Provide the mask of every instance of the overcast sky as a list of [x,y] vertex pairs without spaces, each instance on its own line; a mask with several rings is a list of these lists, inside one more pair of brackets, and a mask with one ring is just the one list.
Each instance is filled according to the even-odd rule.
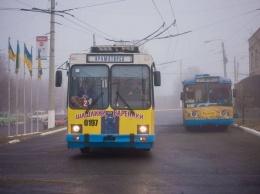
[[[214,75],[223,75],[223,59],[222,55],[221,42],[224,42],[226,54],[228,59],[227,70],[227,76],[233,79],[234,75],[234,56],[238,59],[240,64],[239,69],[241,78],[245,77],[248,72],[248,39],[260,26],[260,5],[260,0],[121,0],[56,0],[56,10],[64,10],[73,9],[62,16],[56,16],[55,37],[55,63],[57,67],[68,59],[71,53],[80,52],[86,52],[93,43],[93,34],[96,35],[96,44],[107,45],[115,43],[106,39],[117,40],[134,41],[142,39],[155,31],[165,22],[165,29],[173,23],[176,18],[176,23],[165,32],[158,37],[163,37],[190,32],[185,34],[170,38],[158,39],[152,40],[143,45],[142,49],[152,55],[159,70],[161,70],[163,80],[161,88],[156,90],[161,94],[168,95],[174,94],[174,89],[169,87],[177,83],[180,79],[180,64],[182,61],[182,71],[183,75],[190,71],[198,69],[200,73],[208,73]],[[21,8],[28,9],[36,8],[45,9],[50,9],[50,0],[0,0],[0,53],[7,56],[8,40],[10,36],[13,50],[16,52],[16,41],[19,40],[22,56],[23,54],[23,42],[29,47],[34,46],[33,55],[35,59],[36,37],[50,32],[50,14],[20,11]],[[48,61],[44,61],[43,66],[48,68]],[[47,79],[48,71],[44,71],[45,80]],[[208,43],[204,42],[209,40],[215,40]],[[33,61],[36,67],[37,62]]]

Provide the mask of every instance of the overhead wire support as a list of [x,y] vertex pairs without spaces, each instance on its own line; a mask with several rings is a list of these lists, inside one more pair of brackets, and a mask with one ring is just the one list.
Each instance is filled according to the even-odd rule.
[[[51,11],[50,10],[38,9],[39,8],[26,9],[23,8],[19,10],[22,11],[26,11],[35,12],[44,13],[51,14]],[[54,14],[59,16],[64,17],[63,15],[55,13],[56,12],[58,11],[54,11]]]
[[[111,36],[99,30],[83,21],[77,18],[73,15],[69,13],[65,12],[69,10],[56,10],[52,12],[55,13],[53,14],[60,16],[65,19],[85,29],[87,29],[86,28],[82,26],[65,17],[63,14],[66,14],[81,22],[97,31],[105,35],[106,36],[114,38],[114,37]],[[22,11],[26,11],[35,12],[51,14],[51,10],[40,9],[38,8],[33,7],[32,9],[25,9],[23,8],[18,10]],[[92,31],[88,29],[86,30],[88,30],[93,33],[97,34],[98,35],[97,33]],[[101,37],[105,39],[107,39],[104,36],[100,35],[99,36]]]

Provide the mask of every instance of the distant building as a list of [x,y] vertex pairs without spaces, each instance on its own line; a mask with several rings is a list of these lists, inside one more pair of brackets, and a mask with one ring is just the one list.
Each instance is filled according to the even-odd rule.
[[[235,89],[237,89],[238,93],[238,97],[243,96],[245,92],[246,93],[251,97],[254,102],[254,108],[250,108],[248,104],[244,104],[245,108],[248,108],[248,111],[247,116],[260,116],[260,86],[259,88],[260,82],[260,28],[248,39],[249,47],[249,77],[246,78],[242,80],[234,85]],[[235,110],[236,108],[236,103],[235,105]]]
[[260,75],[260,28],[249,38],[248,43],[249,41],[249,76],[258,75]]

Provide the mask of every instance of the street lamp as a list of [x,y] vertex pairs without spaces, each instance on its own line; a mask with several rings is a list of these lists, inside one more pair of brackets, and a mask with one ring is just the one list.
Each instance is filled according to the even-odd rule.
[[224,77],[227,77],[226,66],[227,62],[228,62],[227,58],[225,54],[224,42],[220,39],[215,39],[213,40],[209,40],[204,42],[204,43],[208,43],[214,41],[221,41],[222,42],[221,46],[222,46],[223,62],[224,73]]

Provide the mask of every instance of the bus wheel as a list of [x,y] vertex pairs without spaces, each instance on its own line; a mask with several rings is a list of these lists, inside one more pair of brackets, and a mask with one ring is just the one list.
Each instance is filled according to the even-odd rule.
[[86,147],[84,148],[80,148],[80,150],[82,154],[86,154],[90,152],[90,147]]

